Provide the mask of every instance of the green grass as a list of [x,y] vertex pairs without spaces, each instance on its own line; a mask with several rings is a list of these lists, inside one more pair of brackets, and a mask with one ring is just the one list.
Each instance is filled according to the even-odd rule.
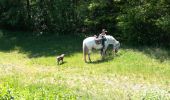
[[[122,46],[119,53],[113,57],[112,53],[108,51],[109,57],[108,55],[104,61],[100,61],[100,56],[98,51],[94,51],[91,55],[92,63],[84,63],[82,59],[82,49],[81,45],[82,43],[83,37],[73,36],[59,36],[47,37],[39,36],[35,37],[11,36],[4,36],[0,38],[0,99],[14,99],[19,100],[24,99],[28,100],[37,99],[35,100],[44,99],[44,100],[51,99],[72,100],[79,99],[86,100],[93,99],[106,100],[104,99],[113,100],[125,100],[129,99],[136,100],[142,99],[151,100],[170,100],[170,50],[156,47],[142,47],[134,48]],[[62,65],[57,65],[56,58],[57,55],[61,54],[65,52],[66,56]]]

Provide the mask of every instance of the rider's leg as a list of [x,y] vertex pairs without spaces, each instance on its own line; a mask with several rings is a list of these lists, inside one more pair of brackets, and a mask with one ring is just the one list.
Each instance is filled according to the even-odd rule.
[[104,43],[105,41],[103,37],[102,40],[102,44],[101,55],[103,55],[103,50],[105,47]]

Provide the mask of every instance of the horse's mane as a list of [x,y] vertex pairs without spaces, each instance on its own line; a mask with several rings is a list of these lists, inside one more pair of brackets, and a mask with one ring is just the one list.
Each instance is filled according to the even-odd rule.
[[113,36],[109,35],[106,35],[106,38],[116,40]]

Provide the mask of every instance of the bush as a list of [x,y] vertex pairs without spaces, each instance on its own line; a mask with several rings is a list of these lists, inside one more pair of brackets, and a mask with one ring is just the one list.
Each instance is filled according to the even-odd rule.
[[[168,12],[170,9],[165,7],[169,5],[163,5],[159,2],[152,2],[155,0],[148,2],[143,2],[135,4],[134,3],[129,1],[128,4],[129,6],[124,9],[121,14],[117,17],[118,23],[117,25],[119,29],[122,34],[122,36],[126,42],[128,42],[134,44],[157,45],[155,44],[162,45],[168,45],[168,43],[170,40],[170,33],[169,29],[170,21]],[[164,41],[168,41],[168,42],[166,42]]]

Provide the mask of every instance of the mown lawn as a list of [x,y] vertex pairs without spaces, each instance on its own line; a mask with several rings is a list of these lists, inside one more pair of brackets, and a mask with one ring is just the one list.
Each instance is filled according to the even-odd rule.
[[[59,99],[72,100],[78,99],[85,100],[115,100],[137,100],[142,99],[146,100],[150,99],[159,100],[170,100],[170,50],[162,48],[156,47],[141,47],[133,48],[126,46],[122,45],[119,53],[113,57],[112,53],[108,50],[108,55],[104,61],[100,61],[100,56],[98,51],[93,52],[91,56],[93,61],[92,63],[84,63],[82,59],[82,41],[84,37],[72,36],[58,36],[48,37],[38,36],[34,37],[24,36],[11,36],[7,37],[1,36],[0,41],[0,99],[33,100],[33,99],[40,100],[38,99],[49,100]],[[66,56],[62,65],[57,65],[56,58],[57,55],[61,54],[65,52]]]

